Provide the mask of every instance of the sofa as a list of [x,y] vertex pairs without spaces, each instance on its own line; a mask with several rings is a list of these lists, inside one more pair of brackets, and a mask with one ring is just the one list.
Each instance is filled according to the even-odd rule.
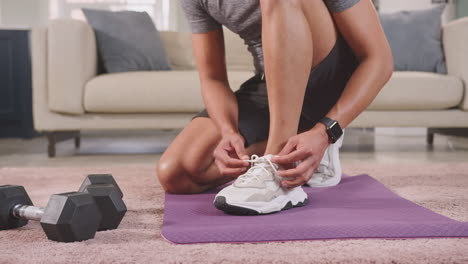
[[[47,27],[33,28],[31,35],[32,65],[33,73],[33,112],[35,129],[46,134],[49,140],[48,153],[50,157],[55,156],[55,144],[63,140],[74,138],[77,148],[80,143],[80,131],[94,130],[181,129],[189,123],[192,116],[203,108],[199,82],[191,47],[190,33],[178,32],[159,32],[172,65],[173,71],[132,72],[108,74],[98,74],[98,65],[96,41],[93,30],[86,22],[69,19],[51,20]],[[446,75],[426,72],[395,72],[390,80],[367,110],[349,126],[363,128],[386,127],[426,127],[432,129],[457,128],[468,128],[468,44],[468,17],[443,25],[443,44],[448,72]],[[225,29],[226,57],[230,87],[235,90],[246,80],[253,75],[253,60],[242,40],[231,32]],[[429,129],[428,140],[431,144],[432,133]]]

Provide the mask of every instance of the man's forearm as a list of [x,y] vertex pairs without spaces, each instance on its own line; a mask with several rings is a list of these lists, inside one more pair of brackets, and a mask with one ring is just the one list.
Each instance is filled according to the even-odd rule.
[[233,92],[229,87],[229,85],[223,82],[214,80],[210,80],[208,81],[202,82],[202,91],[203,99],[210,117],[215,123],[219,129],[222,134],[232,132],[238,132],[238,108],[237,101]]
[[343,128],[347,127],[351,122],[369,106],[389,79],[393,71],[393,61],[376,57],[363,60],[352,75],[338,101],[326,116],[338,121]]

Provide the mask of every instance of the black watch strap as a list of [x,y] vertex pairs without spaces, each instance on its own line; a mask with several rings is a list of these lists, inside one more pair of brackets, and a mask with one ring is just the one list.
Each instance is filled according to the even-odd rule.
[[327,117],[323,117],[319,122],[325,125],[327,130],[327,133],[332,144],[333,143],[334,143],[342,136],[343,132],[343,131],[341,127],[337,121],[329,118]]

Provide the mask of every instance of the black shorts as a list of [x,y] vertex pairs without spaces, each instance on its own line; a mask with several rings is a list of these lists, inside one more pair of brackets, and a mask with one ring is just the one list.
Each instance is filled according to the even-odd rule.
[[[352,51],[346,42],[342,37],[338,37],[336,44],[326,58],[319,63],[311,72],[309,78],[306,90],[299,124],[298,131],[304,131],[313,127],[319,120],[325,116],[336,103],[345,87],[349,79],[358,65],[358,62]],[[238,91],[235,92],[239,109],[238,122],[238,126],[239,130],[246,142],[246,146],[259,142],[267,140],[269,132],[269,112],[266,83],[262,75],[256,75],[243,83]],[[197,114],[194,118],[199,117],[209,117],[206,109]]]

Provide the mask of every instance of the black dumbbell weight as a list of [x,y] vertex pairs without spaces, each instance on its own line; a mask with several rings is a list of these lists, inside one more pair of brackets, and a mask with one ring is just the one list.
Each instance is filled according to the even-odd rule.
[[101,212],[102,218],[98,231],[105,230],[110,230],[117,229],[121,221],[126,214],[127,208],[123,200],[123,193],[112,175],[108,174],[93,174],[87,176],[78,190],[80,192],[85,192],[91,194],[94,198]]
[[0,230],[13,229],[26,225],[29,220],[40,221],[42,227],[49,240],[60,242],[71,242],[87,240],[94,238],[96,232],[102,217],[98,207],[95,201],[91,195],[87,193],[72,192],[52,195],[46,207],[44,208],[34,206],[23,186],[5,185],[0,187]]
[[105,184],[109,184],[114,186],[117,190],[119,197],[123,198],[123,193],[114,178],[111,174],[89,174],[85,179],[81,185],[78,191],[81,192],[85,191],[86,187],[92,185]]

